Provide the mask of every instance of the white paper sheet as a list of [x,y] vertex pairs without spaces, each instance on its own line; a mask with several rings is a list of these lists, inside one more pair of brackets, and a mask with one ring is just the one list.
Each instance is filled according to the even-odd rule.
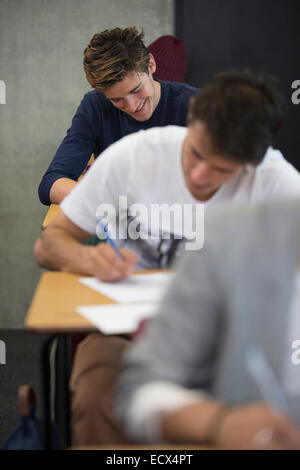
[[136,331],[141,320],[152,317],[158,311],[158,303],[156,302],[147,303],[141,302],[142,303],[110,304],[106,305],[84,306],[79,306],[77,309],[78,312],[96,326],[99,330],[105,334],[121,334],[132,333]]
[[96,290],[110,298],[120,303],[135,302],[141,302],[156,301],[160,299],[174,274],[167,272],[162,273],[134,274],[130,278],[114,283],[103,282],[93,277],[80,278],[80,281],[87,286]]

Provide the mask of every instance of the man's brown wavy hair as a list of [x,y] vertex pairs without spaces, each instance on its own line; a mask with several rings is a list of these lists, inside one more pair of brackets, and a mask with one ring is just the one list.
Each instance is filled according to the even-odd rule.
[[188,115],[188,124],[193,124],[196,120],[204,123],[213,148],[230,160],[257,165],[261,162],[269,146],[274,146],[284,119],[285,103],[283,97],[277,88],[275,78],[261,73],[254,72],[248,69],[242,69],[221,73],[205,84],[191,102]]
[[143,41],[144,35],[143,30],[139,33],[135,26],[124,28],[115,28],[111,30],[106,30],[100,33],[94,35],[85,50],[83,64],[87,79],[91,86],[98,91],[102,91],[109,88],[122,80],[131,72],[148,73],[149,59],[149,53]]

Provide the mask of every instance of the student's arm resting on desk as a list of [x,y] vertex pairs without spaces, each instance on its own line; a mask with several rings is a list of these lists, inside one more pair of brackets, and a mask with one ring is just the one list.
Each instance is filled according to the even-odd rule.
[[[72,190],[71,183],[75,185],[77,180],[86,166],[92,153],[98,156],[101,150],[97,135],[97,131],[99,134],[99,111],[98,98],[95,92],[89,92],[83,98],[72,120],[72,124],[56,153],[41,181],[38,191],[40,200],[43,204],[58,203]],[[52,188],[57,180],[60,180],[57,187],[52,192]]]
[[102,243],[95,246],[87,246],[80,243],[91,235],[77,226],[62,213],[59,213],[55,219],[41,234],[34,247],[34,254],[39,265],[51,269],[58,269],[63,271],[76,273],[90,276],[94,276],[104,281],[117,281],[130,275],[133,271],[137,260],[136,255],[126,250],[121,250],[123,259],[119,258],[111,246],[105,243]]
[[206,400],[200,403],[188,405],[162,417],[161,422],[161,431],[164,441],[178,443],[196,443],[211,444],[219,448],[232,449],[260,449],[271,450],[300,449],[300,430],[287,416],[276,414],[263,402],[256,402],[251,404],[229,408],[214,400]]

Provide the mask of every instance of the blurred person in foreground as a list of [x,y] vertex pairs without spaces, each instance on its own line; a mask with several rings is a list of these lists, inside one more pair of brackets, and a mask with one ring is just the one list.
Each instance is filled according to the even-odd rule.
[[[227,210],[206,223],[206,242],[202,250],[185,254],[172,285],[164,298],[158,314],[149,324],[137,343],[127,351],[125,366],[119,383],[117,409],[120,419],[131,440],[145,442],[202,443],[232,449],[300,449],[300,203],[300,199],[295,199]],[[289,415],[264,402],[256,382],[246,368],[246,357],[252,349],[263,348],[269,367],[275,374],[288,398]],[[264,387],[271,387],[266,373]]]

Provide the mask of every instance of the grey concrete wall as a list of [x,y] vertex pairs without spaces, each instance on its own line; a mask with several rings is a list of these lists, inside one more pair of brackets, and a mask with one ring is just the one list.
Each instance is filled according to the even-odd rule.
[[162,34],[173,34],[173,0],[0,0],[0,80],[6,83],[6,104],[0,99],[0,259],[0,327],[21,326],[27,309],[42,271],[36,266],[32,253],[33,244],[39,234],[41,222],[47,209],[38,202],[37,189],[41,177],[52,158],[84,93],[89,89],[82,70],[82,52],[94,33],[113,27],[134,25],[145,30],[147,45]]

